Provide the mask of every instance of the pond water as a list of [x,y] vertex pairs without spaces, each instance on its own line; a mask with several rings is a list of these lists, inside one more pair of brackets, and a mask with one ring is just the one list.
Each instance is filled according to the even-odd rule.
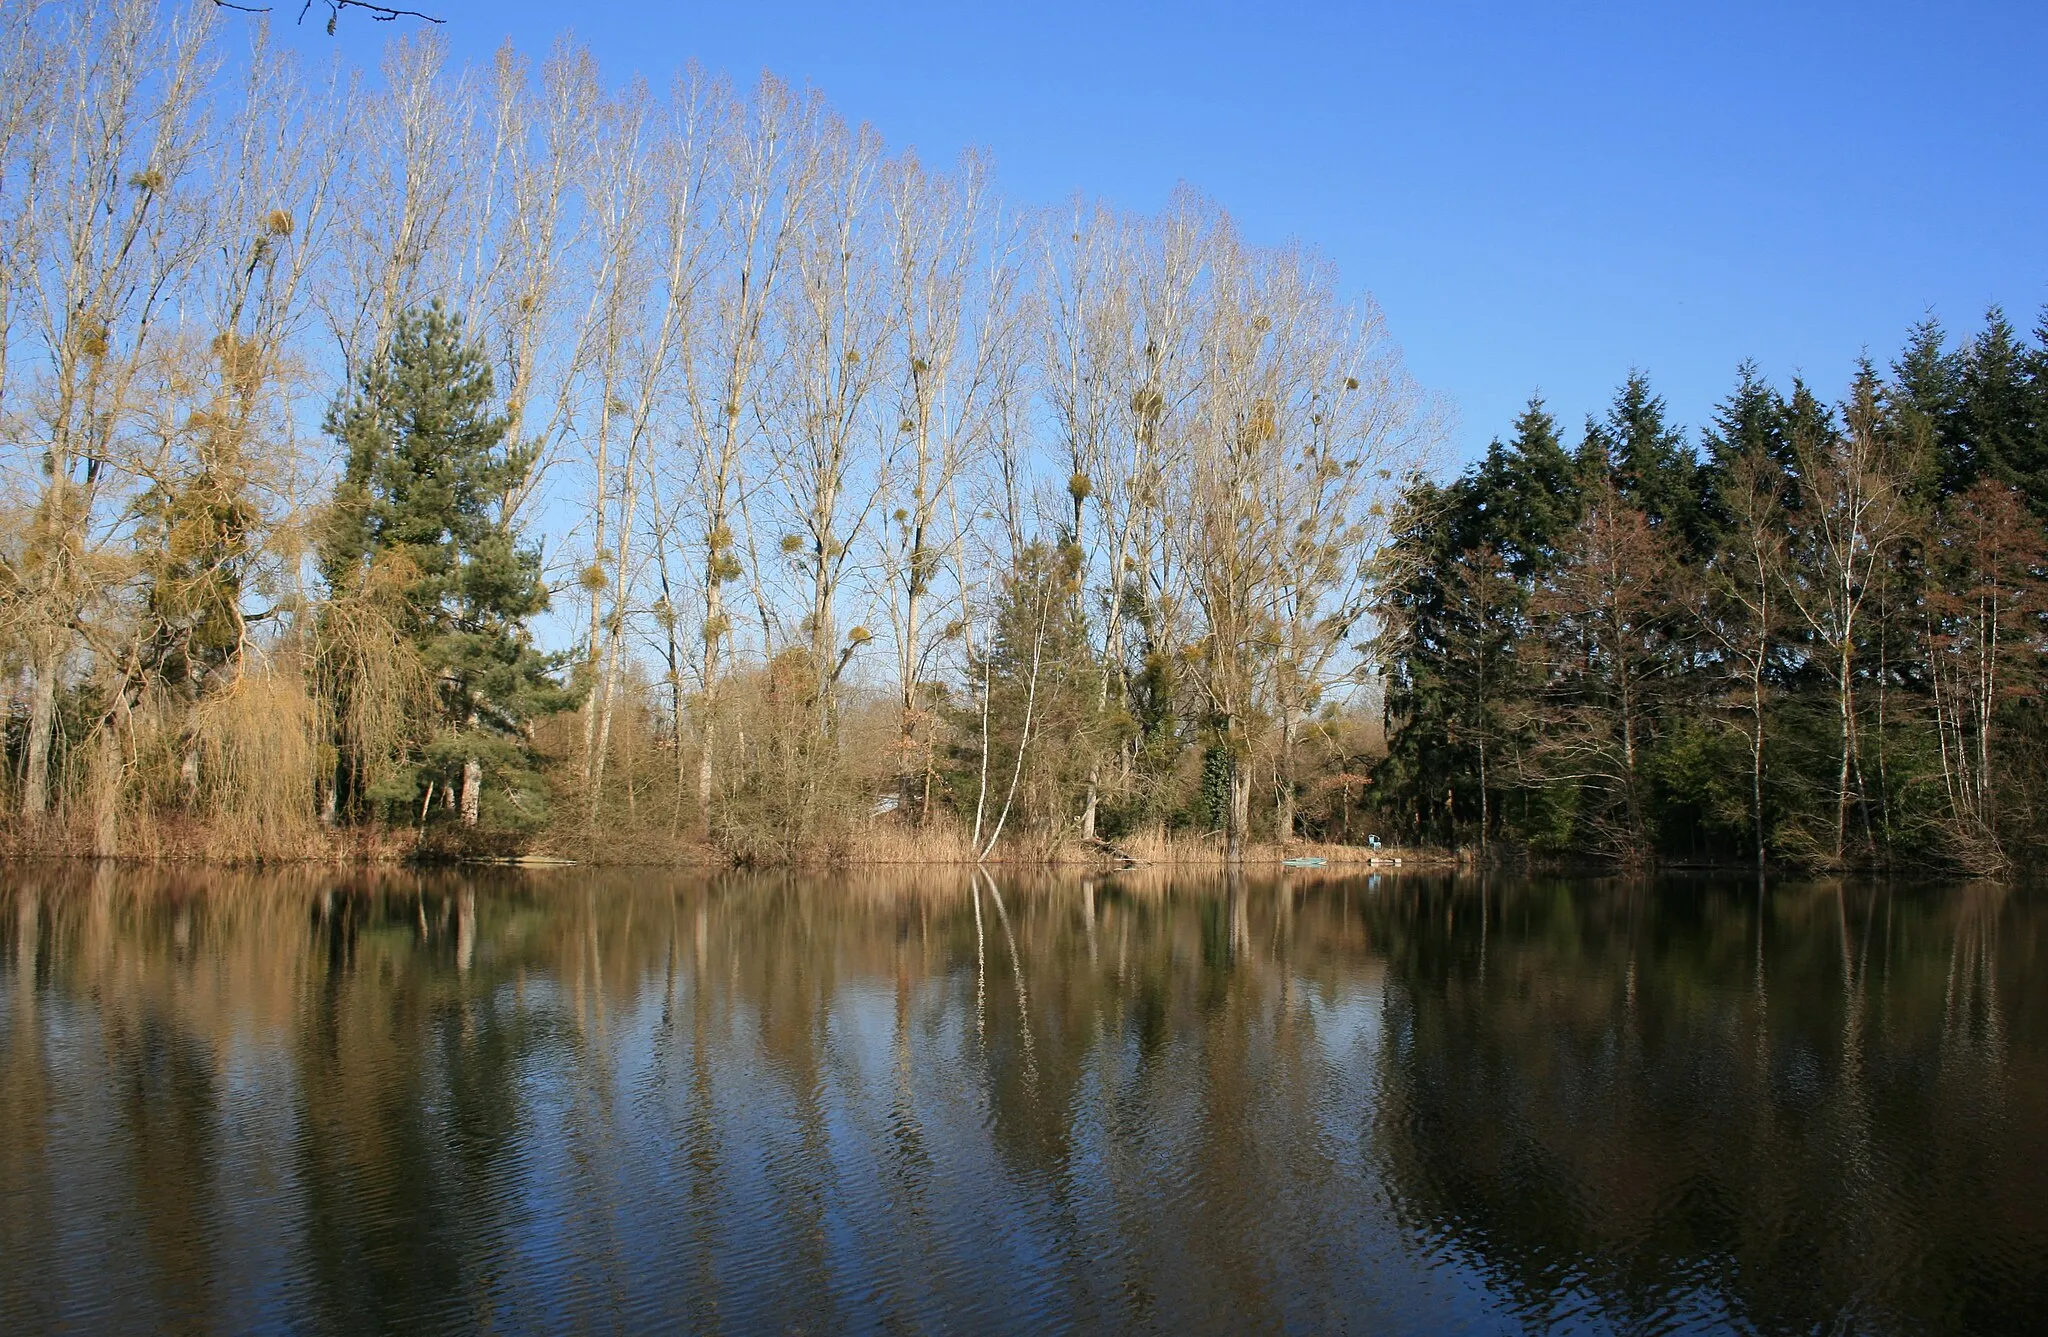
[[467,876],[294,871],[271,875],[20,866],[0,870],[0,1332],[329,1332],[1398,1331],[2019,1331],[2040,1323],[2048,1285],[2048,901],[1996,889],[1391,877],[1130,875],[1057,881],[932,869],[806,878],[564,870]]

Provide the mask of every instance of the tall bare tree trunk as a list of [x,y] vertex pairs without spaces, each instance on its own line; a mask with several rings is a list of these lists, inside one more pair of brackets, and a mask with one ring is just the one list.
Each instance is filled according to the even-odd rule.
[[[1013,803],[1032,736],[1036,699],[1041,669],[1044,634],[1049,613],[1050,585],[1046,597],[1041,603],[1038,613],[1038,625],[1035,633],[1024,715],[1020,731],[1018,750],[1004,803],[987,843],[978,851],[977,862],[986,860],[995,847],[1002,833]],[[984,732],[983,766],[986,766],[986,736]],[[986,730],[986,694],[984,700],[984,731]]]
[[1279,791],[1276,807],[1276,841],[1283,846],[1295,836],[1296,811],[1295,722],[1292,712],[1283,710],[1281,726],[1281,747]]
[[664,632],[666,673],[671,703],[671,737],[675,762],[675,798],[671,821],[671,834],[680,829],[683,796],[687,789],[687,772],[684,747],[684,711],[681,649],[677,633],[678,615],[672,599],[667,567],[667,555],[665,547],[658,552],[657,561],[662,591],[660,624]]
[[[990,742],[990,717],[992,674],[989,659],[985,656],[983,661],[984,671],[981,686],[980,728],[979,737],[980,746],[977,793],[971,847],[979,850],[988,793],[988,762]],[[971,641],[969,651],[970,663],[972,658]]]
[[93,770],[94,856],[103,859],[115,857],[119,851],[119,809],[123,766],[119,740],[111,718],[101,728]]
[[23,815],[32,820],[41,819],[48,806],[48,786],[51,748],[55,716],[55,684],[59,655],[46,649],[37,659],[31,700],[30,725],[26,751],[22,806]]
[[1765,733],[1763,707],[1762,676],[1763,656],[1760,654],[1752,671],[1751,686],[1753,721],[1752,748],[1752,812],[1757,872],[1762,876],[1766,865],[1766,842],[1764,816]]
[[[634,489],[635,442],[629,442],[620,482],[623,495],[616,550],[613,554],[613,595],[611,615],[607,620],[605,652],[600,684],[593,686],[593,706],[597,715],[597,727],[589,769],[589,813],[594,823],[599,809],[606,758],[608,754],[620,672],[624,626],[628,613],[630,546],[635,520],[637,494]],[[629,771],[627,781],[630,806],[632,778]]]
[[701,814],[708,828],[710,823],[713,792],[713,756],[716,745],[720,642],[728,622],[725,610],[715,554],[706,584],[706,617],[703,638],[703,674],[701,742],[697,778],[697,795]]
[[1833,857],[1834,864],[1838,867],[1844,862],[1854,745],[1851,651],[1846,632],[1838,669],[1838,701],[1840,744],[1837,815]]
[[[1234,745],[1230,755],[1229,798],[1226,820],[1226,859],[1232,866],[1243,863],[1249,822],[1252,775],[1248,757],[1240,756]],[[1237,731],[1236,722],[1232,721],[1228,733],[1233,739]]]
[[590,691],[584,707],[580,777],[588,782],[596,769],[597,721],[600,708],[598,679],[602,655],[603,617],[603,597],[606,587],[606,514],[608,478],[608,406],[600,408],[596,450],[593,465],[592,527],[593,531],[592,561],[582,582],[590,601],[586,648],[583,669]]
[[465,760],[463,770],[460,803],[461,820],[465,826],[474,827],[479,823],[483,778],[482,768],[478,759],[473,757]]

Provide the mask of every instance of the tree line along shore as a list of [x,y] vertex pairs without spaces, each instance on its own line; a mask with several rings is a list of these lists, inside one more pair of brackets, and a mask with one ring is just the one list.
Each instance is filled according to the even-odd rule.
[[1926,867],[1997,877],[2036,862],[2048,842],[2048,720],[2041,698],[2048,623],[2048,317],[2028,340],[1996,309],[1960,348],[1929,318],[1887,366],[1865,358],[1837,403],[1798,379],[1781,391],[1745,364],[1693,449],[1638,373],[1570,449],[1541,401],[1532,401],[1504,440],[1450,483],[1417,482],[1404,497],[1382,604],[1391,751],[1375,772],[1380,803],[1410,838],[1557,852],[1580,849],[1628,864],[1685,859],[1827,869]]
[[373,71],[303,60],[272,45],[263,21],[208,5],[27,2],[0,14],[0,661],[8,691],[0,841],[9,852],[260,860],[445,856],[739,862],[1369,859],[1368,841],[1497,857],[2008,869],[2041,841],[2044,466],[2048,348],[1997,316],[1958,349],[1930,322],[1890,367],[1867,366],[1836,402],[1749,368],[1695,446],[1638,374],[1572,448],[1539,403],[1462,475],[1437,482],[1444,412],[1409,376],[1376,308],[1308,247],[1252,245],[1216,204],[1184,189],[1152,216],[1085,201],[1027,210],[1000,196],[981,157],[933,167],[772,77],[745,89],[691,67],[664,84],[610,84],[576,47],[463,66],[429,32],[400,37]]

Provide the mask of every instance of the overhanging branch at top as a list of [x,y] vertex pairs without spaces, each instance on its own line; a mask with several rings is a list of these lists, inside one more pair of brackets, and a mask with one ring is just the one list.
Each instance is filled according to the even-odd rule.
[[[358,9],[367,12],[374,21],[389,22],[402,18],[411,18],[438,25],[445,23],[444,19],[419,11],[370,3],[366,0],[304,0],[296,22],[301,23],[316,3],[329,10],[325,30],[330,36],[335,33],[340,12],[347,9]],[[236,3],[232,0],[213,0],[214,6],[249,13],[272,13],[272,6],[255,6]]]

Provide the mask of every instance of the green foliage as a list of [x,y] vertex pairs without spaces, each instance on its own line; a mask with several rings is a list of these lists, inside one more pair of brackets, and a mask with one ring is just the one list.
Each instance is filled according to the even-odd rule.
[[1653,528],[1674,530],[1696,549],[1704,544],[1708,511],[1702,506],[1701,471],[1682,431],[1668,425],[1664,400],[1651,392],[1646,374],[1633,370],[1619,391],[1604,421],[1589,422],[1580,457],[1590,470],[1605,462],[1618,493],[1646,516]]
[[1669,857],[1712,858],[1738,848],[1749,828],[1749,760],[1741,738],[1708,715],[1697,715],[1670,720],[1646,755],[1643,767],[1650,786],[1649,805],[1656,822],[1657,847]]
[[[1524,654],[1530,592],[1554,570],[1562,546],[1584,515],[1583,472],[1563,448],[1553,420],[1539,399],[1533,399],[1516,421],[1516,434],[1507,444],[1495,441],[1479,464],[1446,487],[1419,480],[1405,496],[1383,564],[1393,577],[1382,584],[1380,653],[1386,670],[1389,754],[1376,780],[1377,800],[1410,838],[1451,843],[1459,838],[1459,815],[1493,814],[1506,774],[1529,729],[1501,707],[1530,670]],[[1482,787],[1481,769],[1493,773]]]
[[1212,743],[1202,752],[1201,814],[1204,826],[1211,830],[1221,830],[1227,820],[1233,764],[1229,749],[1220,743]]
[[2002,311],[1995,307],[1988,313],[1986,325],[1962,359],[1956,440],[1967,448],[1970,470],[1958,468],[1950,492],[1962,491],[1970,472],[2019,491],[2029,497],[2037,515],[2048,517],[2048,364],[2048,326],[2044,326],[2043,337],[2031,350],[2020,341]]
[[1104,705],[1104,662],[1093,641],[1081,597],[1079,554],[1071,544],[1032,542],[1020,549],[992,603],[988,635],[969,658],[967,681],[978,687],[986,683],[987,749],[983,754],[982,700],[961,701],[946,717],[955,741],[941,768],[942,793],[949,808],[970,821],[978,806],[993,823],[1016,773],[1018,815],[1027,825],[1057,829],[1076,821],[1085,799],[1089,774],[1104,755],[1129,737],[1131,718]]
[[148,633],[143,644],[143,667],[172,689],[190,693],[236,656],[248,629],[241,607],[244,584],[255,559],[259,516],[233,459],[210,459],[187,477],[159,484],[141,499],[142,531],[148,585],[144,599]]
[[466,762],[483,765],[486,818],[503,827],[531,827],[545,816],[537,761],[530,739],[533,722],[574,703],[557,678],[559,663],[534,647],[527,623],[549,606],[537,551],[520,546],[506,507],[534,462],[530,449],[506,442],[507,418],[496,411],[492,372],[478,349],[464,338],[460,319],[436,305],[403,315],[384,355],[366,368],[354,395],[329,413],[328,429],[345,450],[347,462],[320,550],[321,573],[334,596],[377,597],[430,683],[431,703],[402,764],[348,796],[376,808],[420,805],[427,784],[449,794],[460,787]]
[[[1915,328],[1887,376],[1866,364],[1839,410],[1798,379],[1780,393],[1748,362],[1691,450],[1642,374],[1633,372],[1569,461],[1538,401],[1517,418],[1515,434],[1447,484],[1419,478],[1406,490],[1383,566],[1379,613],[1389,739],[1371,794],[1382,816],[1409,838],[1474,844],[1484,837],[1541,852],[1732,860],[1761,845],[1780,861],[1832,863],[1843,804],[1855,863],[1934,861],[1993,871],[2041,849],[2048,739],[2037,697],[2048,652],[2048,535],[2048,324],[2027,344],[1995,309],[1976,338],[1954,350],[1931,320]],[[1859,609],[1845,650],[1831,627],[1844,597]],[[1884,531],[1841,527],[1845,516],[1896,515]],[[1628,590],[1656,594],[1629,613]]]

